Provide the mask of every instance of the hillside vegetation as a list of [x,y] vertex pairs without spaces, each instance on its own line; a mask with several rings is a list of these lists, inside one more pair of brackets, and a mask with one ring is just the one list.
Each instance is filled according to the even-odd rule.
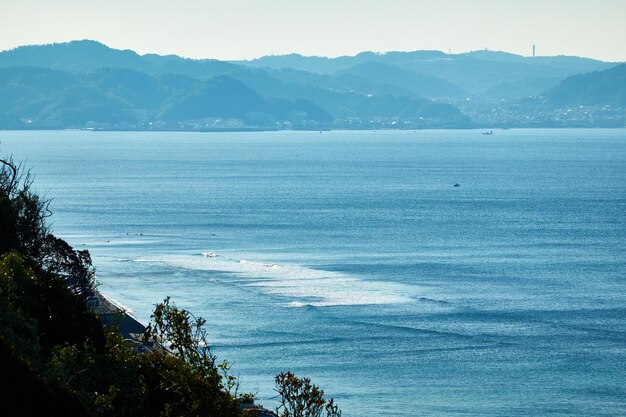
[[[264,129],[349,127],[354,124],[361,127],[379,127],[403,120],[408,127],[465,127],[470,120],[450,103],[437,103],[421,96],[436,97],[447,94],[446,90],[436,91],[432,89],[412,90],[415,82],[406,86],[388,84],[384,76],[378,81],[351,74],[332,76],[260,69],[214,60],[191,60],[175,56],[139,55],[132,51],[115,50],[95,41],[75,41],[69,43],[22,47],[0,53],[0,128],[52,128],[153,129],[178,130],[258,128]],[[449,91],[459,91],[450,85]]]
[[592,106],[593,105],[610,105],[626,107],[626,64],[621,64],[610,69],[572,76],[567,78],[546,93],[547,98],[558,105],[567,105],[571,106],[582,105]]
[[[334,58],[301,56],[297,54],[263,57],[248,61],[225,62],[211,59],[187,59],[173,55],[139,54],[129,50],[116,50],[94,41],[85,40],[56,44],[20,47],[0,53],[0,129],[46,129],[79,128],[107,130],[175,130],[396,129],[508,127],[589,127],[626,125],[622,92],[626,86],[617,64],[579,57],[526,57],[510,53],[484,50],[458,54],[429,51],[373,53],[367,52]],[[570,108],[576,105],[592,107],[575,111]]]
[[0,128],[17,128],[25,126],[36,128],[96,127],[100,126],[133,127],[140,125],[148,127],[150,123],[162,123],[165,127],[169,123],[176,127],[177,123],[216,119],[238,119],[251,124],[260,121],[268,122],[282,120],[294,123],[312,121],[323,123],[331,120],[331,116],[313,103],[303,100],[292,101],[265,98],[244,84],[225,75],[203,81],[180,75],[164,75],[155,77],[134,70],[118,68],[102,68],[86,74],[34,67],[11,67],[0,69],[0,111],[4,116],[4,127],[0,121]]

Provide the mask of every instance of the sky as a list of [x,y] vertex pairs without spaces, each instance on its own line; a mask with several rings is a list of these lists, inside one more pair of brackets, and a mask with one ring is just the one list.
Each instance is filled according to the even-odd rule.
[[81,39],[96,40],[116,49],[131,49],[140,53],[174,54],[191,58],[250,59],[265,55],[296,53],[321,56],[353,55],[366,50],[381,52],[392,51],[433,50],[456,53],[482,49],[499,50],[525,55],[532,55],[532,44],[536,45],[537,55],[575,55],[617,62],[626,60],[626,0],[316,0],[17,0],[0,0],[0,51],[28,44],[43,44]]

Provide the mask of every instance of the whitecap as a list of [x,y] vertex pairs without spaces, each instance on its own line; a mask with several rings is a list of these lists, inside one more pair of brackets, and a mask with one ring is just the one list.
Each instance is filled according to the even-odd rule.
[[99,290],[100,295],[104,298],[110,303],[116,307],[120,310],[128,314],[132,314],[135,312],[130,307],[122,303],[117,299],[114,298],[110,295]]
[[296,301],[285,304],[287,307],[296,308],[311,307],[315,307],[309,303],[305,303]]
[[293,307],[309,306],[318,307],[361,305],[374,305],[406,303],[414,299],[409,295],[416,292],[416,287],[396,283],[368,280],[340,272],[311,268],[299,265],[258,262],[244,259],[232,259],[224,256],[214,257],[186,255],[174,255],[156,258],[139,258],[137,262],[158,262],[170,266],[186,269],[227,273],[236,278],[232,283],[250,288],[265,294],[291,299],[284,306]]

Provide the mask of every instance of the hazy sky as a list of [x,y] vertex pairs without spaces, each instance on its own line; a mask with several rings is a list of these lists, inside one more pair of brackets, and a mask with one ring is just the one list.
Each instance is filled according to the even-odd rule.
[[532,44],[537,44],[537,55],[578,55],[614,61],[626,61],[626,0],[354,0],[42,0],[0,0],[0,51],[21,45],[60,42],[78,39],[94,39],[118,49],[132,49],[140,53],[176,54],[196,58],[237,59],[295,52],[307,55],[337,56],[367,50],[381,51],[435,49],[454,53],[486,48],[530,55]]

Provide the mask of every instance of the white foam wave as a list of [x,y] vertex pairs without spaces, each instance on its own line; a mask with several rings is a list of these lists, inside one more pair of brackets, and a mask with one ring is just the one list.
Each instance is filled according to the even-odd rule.
[[298,302],[299,301],[296,301],[286,304],[287,307],[297,308],[308,307],[314,307],[314,306],[308,303]]
[[304,307],[308,306],[319,307],[357,305],[392,304],[409,302],[412,298],[406,294],[415,293],[415,288],[402,284],[365,280],[343,273],[310,268],[298,265],[256,262],[243,259],[233,259],[223,256],[205,256],[204,252],[200,255],[179,255],[154,258],[138,258],[136,262],[158,262],[170,266],[193,270],[224,272],[234,275],[237,279],[234,283],[268,294],[293,299],[285,305],[291,307]]
[[109,302],[115,306],[119,309],[127,313],[132,315],[134,313],[133,309],[117,300],[117,299],[108,294],[101,291],[98,292]]

